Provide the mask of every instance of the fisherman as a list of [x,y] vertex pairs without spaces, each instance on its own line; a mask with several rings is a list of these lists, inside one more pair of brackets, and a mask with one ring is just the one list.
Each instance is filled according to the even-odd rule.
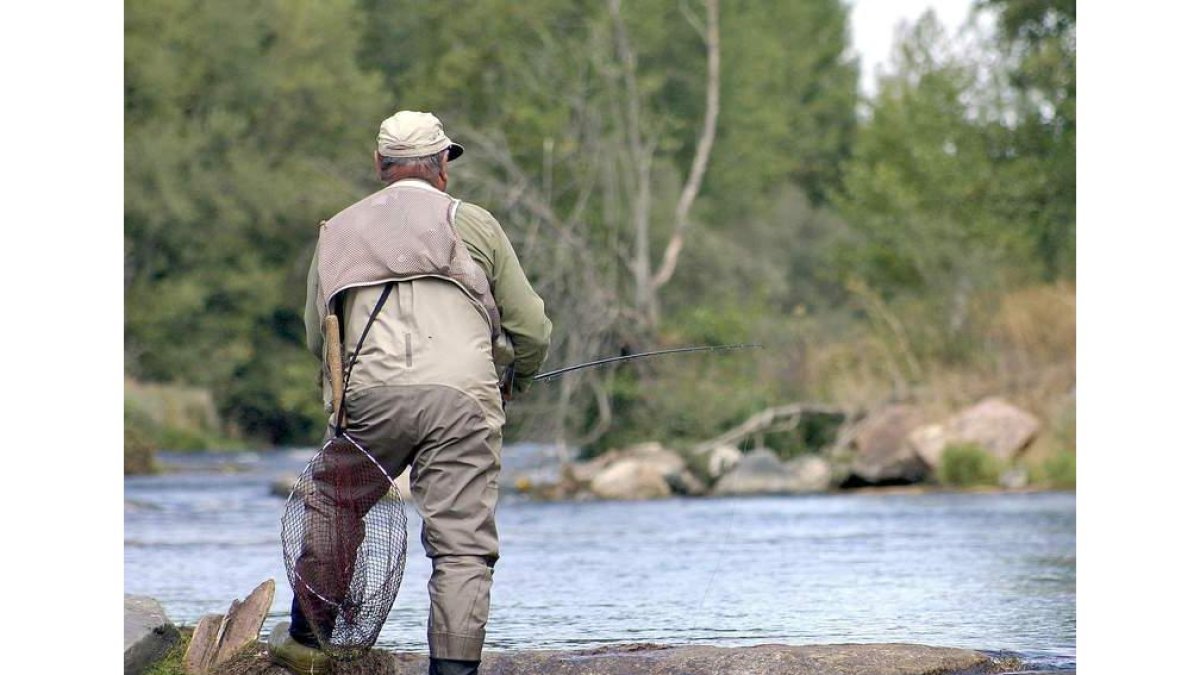
[[[511,393],[525,392],[545,359],[552,326],[540,297],[533,290],[502,227],[486,209],[448,196],[449,166],[465,149],[447,137],[438,118],[426,112],[401,111],[381,122],[374,164],[384,188],[340,212],[323,225],[309,272],[305,316],[308,348],[320,358],[324,355],[323,319],[330,313],[338,314],[348,347],[358,341],[386,285],[394,282],[365,338],[346,391],[346,429],[393,478],[411,466],[411,492],[423,519],[422,542],[432,565],[428,635],[431,675],[470,675],[478,673],[490,604],[493,568],[500,554],[495,518],[504,409],[498,372],[512,372]],[[321,651],[315,632],[329,627],[312,626],[294,597],[291,622],[277,625],[268,642],[272,660],[298,673],[330,672],[331,658]],[[330,385],[326,380],[326,410],[332,412]]]

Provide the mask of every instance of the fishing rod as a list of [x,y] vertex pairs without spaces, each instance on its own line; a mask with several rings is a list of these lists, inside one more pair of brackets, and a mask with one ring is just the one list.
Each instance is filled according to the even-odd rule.
[[697,346],[667,349],[605,358],[593,361],[578,364],[539,374],[533,378],[534,383],[555,378],[570,372],[608,364],[622,362],[634,359],[681,353],[698,352],[709,352],[756,348],[763,348],[762,344],[731,344],[727,345],[705,346]]
[[[571,372],[604,365],[623,362],[635,359],[682,353],[699,352],[712,352],[745,349],[762,349],[763,345],[755,343],[751,344],[737,344],[706,346],[695,346],[660,350],[610,357],[573,365],[539,374],[532,379],[533,383],[550,380]],[[502,399],[505,403],[512,399],[515,374],[514,368],[510,363],[500,384]]]

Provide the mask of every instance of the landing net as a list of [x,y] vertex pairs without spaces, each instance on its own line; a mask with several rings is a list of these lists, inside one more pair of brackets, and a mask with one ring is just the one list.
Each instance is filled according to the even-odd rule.
[[341,436],[328,440],[299,477],[286,504],[282,524],[282,538],[285,566],[291,587],[323,650],[337,660],[348,660],[363,655],[374,644],[397,596],[404,570],[407,542],[407,519],[401,494],[387,474],[368,452],[349,437]]

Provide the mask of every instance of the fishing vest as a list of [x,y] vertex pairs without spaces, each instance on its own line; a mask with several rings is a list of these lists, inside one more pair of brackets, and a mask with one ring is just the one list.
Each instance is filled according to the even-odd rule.
[[500,336],[500,316],[484,270],[475,262],[453,226],[453,218],[460,202],[441,192],[419,187],[390,186],[346,208],[323,225],[318,240],[318,288],[322,302],[320,306],[321,322],[332,311],[335,295],[348,288],[427,277],[439,278],[454,283],[466,294],[489,324],[494,343]]

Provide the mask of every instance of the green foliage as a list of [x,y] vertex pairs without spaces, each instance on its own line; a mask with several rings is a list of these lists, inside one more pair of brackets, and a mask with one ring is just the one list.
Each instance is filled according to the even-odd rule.
[[727,45],[722,66],[727,75],[723,82],[723,112],[719,122],[720,143],[714,154],[709,185],[713,193],[724,195],[714,222],[719,223],[753,210],[758,200],[785,185],[797,185],[814,203],[823,203],[840,182],[842,162],[848,156],[855,123],[858,78],[857,65],[847,57],[849,41],[849,16],[844,4],[835,0],[775,3],[743,0],[722,3],[722,42]]
[[129,475],[137,475],[153,473],[157,470],[154,454],[155,446],[152,440],[152,423],[126,400],[124,410],[124,474]]
[[1062,450],[1051,456],[1035,467],[1031,477],[1035,483],[1043,484],[1058,489],[1076,489],[1076,457],[1075,452],[1068,450]]
[[297,406],[295,400],[316,397],[315,378],[303,380],[266,370],[265,360],[293,365],[301,358],[303,277],[316,223],[359,196],[369,185],[373,128],[387,109],[377,76],[361,71],[354,57],[363,18],[350,0],[257,3],[252,6],[230,0],[186,1],[130,3],[126,6],[125,229],[126,370],[132,375],[150,381],[180,381],[211,388],[222,412],[240,424],[256,413],[246,409],[245,387],[253,388],[255,410],[270,409],[265,424],[246,426],[272,442],[306,441],[321,418],[315,406]]
[[1013,152],[1005,174],[1016,196],[1009,204],[1013,216],[1018,219],[1026,236],[1030,238],[1046,279],[1073,276],[1075,231],[1076,4],[1074,0],[981,0],[980,5],[999,11],[1002,49],[1013,62],[1010,75],[1018,116],[1010,141]]
[[975,444],[949,446],[944,450],[936,472],[939,484],[958,487],[983,486],[993,486],[998,483],[1001,472],[1000,462],[984,449]]
[[[895,71],[880,81],[880,92],[870,107],[871,115],[858,134],[837,206],[858,237],[846,246],[846,271],[892,297],[903,292],[944,299],[946,319],[953,323],[968,297],[980,290],[1033,277],[1049,279],[1073,276],[1074,230],[1074,137],[1073,32],[1055,45],[1070,56],[1071,81],[1042,82],[1054,92],[1039,94],[1006,84],[1003,73],[994,72],[995,57],[987,52],[957,53],[931,12],[926,14],[904,34],[895,52]],[[1007,43],[986,48],[1014,52],[1017,64],[1010,76],[1017,82],[1031,47]],[[1051,119],[1045,119],[1045,101],[1053,99]]]
[[932,14],[925,14],[897,46],[897,73],[881,80],[879,93],[871,107],[871,120],[860,130],[846,174],[845,190],[837,203],[861,239],[852,243],[848,256],[854,264],[852,273],[860,274],[872,287],[925,293],[952,292],[963,285],[984,280],[1004,259],[1023,255],[1022,242],[1013,238],[1011,224],[985,208],[998,180],[988,133],[970,119],[967,97],[974,77],[967,65],[939,58],[948,38]]
[[155,470],[153,458],[154,452],[159,449],[178,451],[219,450],[245,447],[245,443],[225,437],[219,430],[206,427],[194,420],[178,419],[157,421],[134,401],[127,396],[124,407],[124,422],[126,449],[126,473],[149,473]]

